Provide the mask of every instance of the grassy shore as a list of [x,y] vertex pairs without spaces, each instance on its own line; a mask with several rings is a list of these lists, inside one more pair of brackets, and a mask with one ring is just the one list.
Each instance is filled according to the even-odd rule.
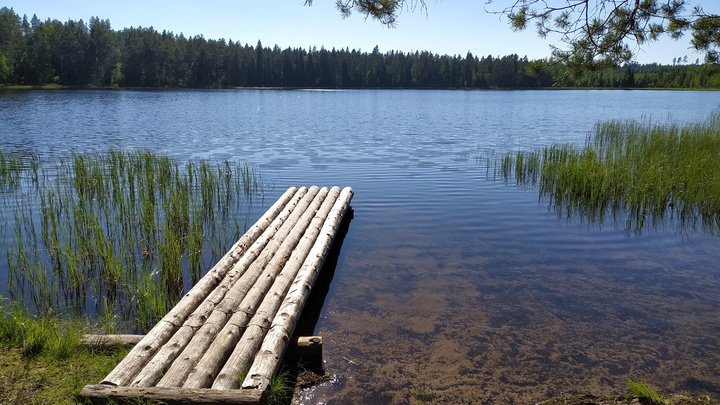
[[129,151],[110,151],[54,156],[0,152],[0,219],[6,225],[2,247],[7,255],[8,285],[11,301],[0,296],[0,404],[76,404],[75,396],[85,385],[99,382],[122,358],[127,350],[89,347],[80,344],[80,336],[85,333],[142,332],[148,330],[245,230],[253,195],[262,189],[260,175],[246,163],[197,161],[179,162],[165,155],[145,150]]
[[99,382],[119,362],[126,353],[124,348],[105,348],[84,346],[80,344],[80,336],[87,329],[85,324],[64,320],[52,315],[40,317],[30,315],[22,308],[5,305],[0,311],[0,403],[9,405],[44,404],[77,404],[76,396],[86,384]]

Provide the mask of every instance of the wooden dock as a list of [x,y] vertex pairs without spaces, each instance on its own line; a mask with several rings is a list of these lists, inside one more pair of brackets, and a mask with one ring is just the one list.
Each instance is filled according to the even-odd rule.
[[139,398],[160,401],[167,404],[260,404],[267,401],[267,390],[271,377],[277,372],[303,307],[349,205],[354,191],[350,188],[313,188],[289,188],[279,199],[239,240],[231,249],[128,354],[104,380],[97,384],[85,386],[79,395],[95,404],[133,402]]

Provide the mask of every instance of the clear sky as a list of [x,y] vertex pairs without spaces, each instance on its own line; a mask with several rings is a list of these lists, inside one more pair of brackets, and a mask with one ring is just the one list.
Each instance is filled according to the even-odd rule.
[[[113,29],[118,30],[128,27],[153,27],[159,31],[165,30],[188,36],[202,35],[208,39],[226,39],[255,45],[259,39],[264,46],[297,47],[351,48],[369,52],[377,45],[381,52],[396,50],[406,52],[427,50],[437,54],[464,55],[469,51],[478,56],[505,56],[513,53],[533,59],[548,57],[550,52],[549,44],[559,44],[556,38],[539,39],[532,29],[521,33],[511,31],[506,21],[486,12],[485,0],[427,0],[427,12],[406,10],[401,14],[396,28],[388,29],[379,23],[356,14],[343,20],[334,6],[335,0],[314,0],[312,7],[303,6],[302,0],[177,0],[169,1],[147,0],[5,0],[0,5],[10,7],[21,16],[26,14],[30,19],[34,13],[42,20],[55,19],[62,21],[83,19],[86,23],[93,15],[110,21]],[[674,57],[687,57],[692,64],[698,57],[702,62],[704,55],[690,50],[689,35],[678,41],[666,40],[646,45],[638,53],[637,62],[671,64]],[[720,12],[720,2],[716,0],[700,1],[706,11]],[[509,4],[511,0],[495,0],[494,8]]]

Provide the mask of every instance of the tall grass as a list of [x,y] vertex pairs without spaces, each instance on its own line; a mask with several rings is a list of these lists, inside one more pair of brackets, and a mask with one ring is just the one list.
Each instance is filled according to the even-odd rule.
[[514,176],[520,184],[539,183],[540,194],[559,214],[576,215],[593,222],[600,222],[611,216],[617,220],[619,215],[625,215],[627,229],[639,232],[648,225],[657,225],[669,217],[675,218],[682,227],[695,229],[698,225],[712,232],[717,232],[720,225],[720,112],[700,123],[659,125],[634,121],[614,121],[597,124],[594,132],[583,148],[569,145],[552,145],[538,151],[505,155],[502,173],[505,178]]
[[202,161],[182,164],[167,156],[141,151],[74,154],[49,160],[34,159],[35,165],[26,165],[29,181],[23,181],[19,173],[14,198],[3,198],[2,210],[13,231],[5,239],[8,252],[9,288],[13,298],[33,307],[40,313],[52,309],[66,311],[63,315],[75,317],[95,316],[99,319],[115,319],[129,324],[120,328],[146,330],[176,302],[186,286],[197,280],[203,272],[242,232],[236,217],[248,216],[243,210],[259,185],[255,171],[246,164]]
[[83,329],[77,322],[65,321],[60,325],[61,319],[51,312],[40,315],[29,315],[26,310],[17,304],[9,305],[5,302],[0,302],[0,344],[19,348],[24,357],[33,357],[44,355],[54,359],[63,359],[69,357],[80,344],[80,337]]

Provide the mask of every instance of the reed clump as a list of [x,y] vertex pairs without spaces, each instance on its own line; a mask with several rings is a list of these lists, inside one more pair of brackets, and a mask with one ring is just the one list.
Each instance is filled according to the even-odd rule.
[[514,176],[518,183],[539,185],[540,195],[559,213],[569,215],[578,214],[588,221],[601,222],[610,216],[616,219],[622,213],[626,213],[626,229],[640,232],[646,225],[657,225],[670,217],[678,220],[683,229],[700,227],[716,233],[720,225],[720,112],[699,123],[659,125],[634,121],[612,121],[598,124],[584,147],[568,145],[552,145],[537,151],[506,155],[502,163],[504,178]]
[[653,389],[640,380],[636,378],[632,377],[627,377],[627,385],[630,390],[635,397],[639,398],[644,400],[651,405],[662,405],[667,404],[667,401],[659,394]]
[[20,188],[22,175],[25,172],[29,169],[36,175],[30,178],[36,178],[37,162],[37,157],[33,155],[26,157],[20,154],[0,151],[0,193],[5,193],[14,191]]
[[242,231],[238,218],[247,218],[250,198],[259,188],[258,174],[244,163],[198,161],[182,164],[167,156],[144,150],[126,152],[116,151],[76,154],[50,159],[31,158],[38,163],[25,172],[32,181],[22,181],[13,198],[3,198],[2,214],[9,225],[6,240],[9,291],[14,299],[42,313],[48,310],[64,311],[63,316],[80,317],[95,317],[122,329],[145,331],[171,307],[181,295],[237,238]]

